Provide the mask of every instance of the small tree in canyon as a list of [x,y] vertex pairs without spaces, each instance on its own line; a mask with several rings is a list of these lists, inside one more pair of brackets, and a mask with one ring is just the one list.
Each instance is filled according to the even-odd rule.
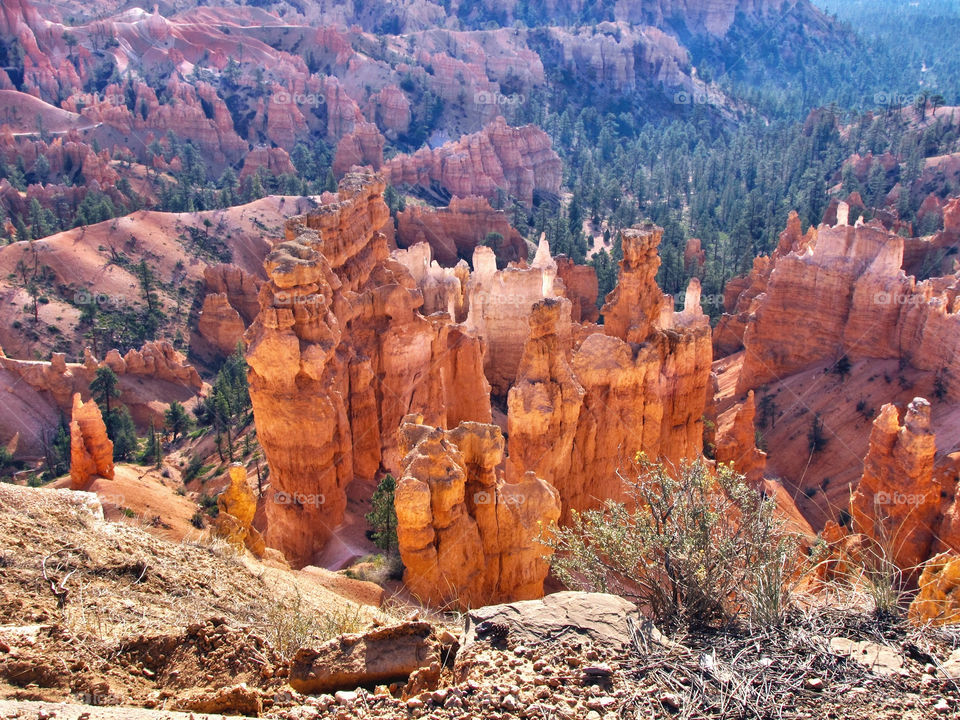
[[370,536],[371,540],[380,548],[389,552],[396,550],[398,546],[397,535],[397,517],[394,505],[395,488],[396,484],[393,475],[387,474],[381,480],[371,499],[372,510],[365,517],[372,529]]

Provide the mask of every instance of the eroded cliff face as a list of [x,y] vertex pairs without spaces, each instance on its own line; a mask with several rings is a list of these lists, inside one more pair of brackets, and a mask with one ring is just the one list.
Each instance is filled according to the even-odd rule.
[[425,603],[465,607],[541,597],[548,569],[549,550],[537,540],[560,516],[560,499],[557,490],[530,471],[507,482],[499,468],[504,459],[504,439],[498,426],[468,422],[446,431],[422,423],[422,417],[409,416],[400,429],[400,445],[405,457],[395,493],[399,548],[405,567],[404,582],[411,593]]
[[402,248],[408,248],[420,242],[427,242],[433,250],[433,257],[443,266],[452,267],[462,259],[471,258],[475,248],[483,244],[491,233],[496,233],[501,238],[493,248],[498,258],[504,263],[527,260],[527,245],[525,240],[510,224],[506,213],[492,209],[486,198],[472,196],[464,198],[452,198],[448,207],[437,209],[412,205],[397,214],[397,244]]
[[517,371],[529,333],[529,320],[534,304],[543,298],[558,297],[564,295],[564,288],[557,278],[557,266],[550,254],[549,244],[542,238],[532,264],[512,265],[502,270],[497,269],[496,258],[492,250],[482,246],[475,249],[473,257],[473,270],[466,287],[468,310],[466,325],[485,342],[487,350],[484,360],[485,374],[495,394],[504,396],[517,379]]
[[147,342],[140,350],[130,350],[123,356],[116,350],[109,351],[103,360],[99,360],[87,349],[83,363],[67,363],[64,353],[54,353],[49,362],[24,360],[6,357],[0,348],[0,380],[17,387],[17,392],[0,414],[0,437],[8,439],[19,433],[18,452],[22,457],[42,457],[44,452],[44,434],[49,427],[55,427],[61,414],[72,413],[75,393],[90,398],[90,384],[100,367],[109,367],[118,375],[119,403],[127,406],[136,424],[143,430],[152,422],[158,427],[163,425],[163,414],[166,404],[173,401],[186,402],[202,391],[203,383],[196,370],[168,341]]
[[392,185],[405,184],[430,189],[434,183],[459,198],[474,195],[495,199],[498,188],[516,197],[528,205],[532,205],[534,190],[544,191],[555,195],[559,193],[562,170],[560,158],[552,148],[549,136],[534,125],[512,128],[499,116],[482,130],[435,149],[424,148],[411,155],[397,155],[384,165],[384,174]]
[[639,452],[674,463],[698,457],[702,453],[703,421],[712,356],[709,322],[699,306],[699,281],[692,281],[682,313],[674,313],[672,299],[661,292],[654,279],[659,261],[657,249],[663,231],[651,226],[623,231],[624,257],[617,289],[606,298],[604,327],[571,324],[569,300],[551,297],[538,302],[530,318],[530,331],[517,374],[517,380],[508,397],[509,466],[513,471],[532,470],[559,490],[563,505],[562,523],[567,520],[571,509],[581,510],[599,505],[605,498],[623,499],[622,486],[616,471]]
[[960,397],[960,323],[957,275],[918,281],[901,270],[905,239],[884,229],[879,223],[849,226],[842,216],[835,227],[821,226],[816,233],[798,240],[799,228],[793,218],[773,258],[756,260],[752,274],[728,287],[732,317],[725,317],[718,329],[718,344],[721,350],[735,350],[738,322],[743,326],[744,359],[738,387],[739,393],[788,376],[824,359],[851,358],[897,359],[918,369],[941,374],[949,398]]
[[242,339],[244,331],[253,321],[259,312],[258,292],[263,280],[232,264],[218,264],[204,269],[204,280],[207,292],[197,323],[197,336],[191,338],[191,351],[203,357],[212,354],[227,355],[233,352]]
[[260,290],[260,313],[247,333],[250,390],[259,439],[271,468],[272,489],[266,505],[268,544],[281,550],[294,563],[307,564],[344,517],[346,486],[356,478],[372,482],[381,467],[398,473],[400,463],[395,432],[405,414],[419,412],[432,423],[445,427],[463,420],[490,421],[489,389],[482,376],[482,344],[447,317],[420,315],[423,298],[414,279],[402,264],[390,259],[382,227],[388,218],[381,178],[367,174],[347,174],[335,199],[314,213],[288,222],[285,241],[277,245],[264,262],[270,280]]

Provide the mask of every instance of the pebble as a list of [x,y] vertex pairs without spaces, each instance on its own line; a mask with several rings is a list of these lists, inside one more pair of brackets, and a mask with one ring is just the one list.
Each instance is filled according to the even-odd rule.
[[824,683],[822,679],[818,677],[810,677],[805,680],[805,684],[808,689],[816,691],[821,691],[824,687]]
[[592,698],[587,701],[587,707],[593,710],[600,711],[604,711],[612,707],[617,702],[613,697],[601,697],[599,698]]
[[660,695],[659,699],[662,705],[672,712],[678,712],[682,706],[682,701],[680,697],[671,693],[665,693]]
[[951,713],[951,708],[949,702],[944,698],[939,698],[937,702],[933,705],[933,710],[939,714],[946,715]]
[[351,705],[357,701],[357,693],[352,691],[337,691],[334,696],[337,702],[342,705]]
[[417,698],[411,698],[406,701],[406,705],[407,709],[412,710],[416,710],[421,708],[424,706],[424,702]]
[[612,668],[608,665],[604,664],[595,664],[582,667],[584,675],[597,678],[606,678],[612,676],[613,672]]

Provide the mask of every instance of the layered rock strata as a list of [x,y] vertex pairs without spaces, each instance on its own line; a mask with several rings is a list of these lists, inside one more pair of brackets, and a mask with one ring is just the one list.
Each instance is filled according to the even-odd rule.
[[436,209],[412,205],[397,214],[397,244],[402,248],[408,248],[420,242],[425,242],[429,244],[438,263],[451,268],[461,259],[470,259],[476,247],[485,244],[492,233],[500,237],[490,241],[497,257],[503,264],[527,259],[527,245],[521,234],[510,225],[507,214],[493,209],[486,198],[472,196],[464,198],[453,197],[448,207]]
[[884,405],[873,424],[870,439],[870,448],[864,460],[863,475],[849,505],[853,530],[870,538],[878,545],[878,551],[908,573],[914,573],[919,566],[930,557],[941,516],[941,483],[935,476],[936,437],[931,427],[931,411],[929,403],[924,398],[916,398],[908,405],[901,424],[897,407],[891,404]]
[[392,185],[405,184],[430,190],[437,185],[452,196],[464,197],[475,195],[495,199],[499,190],[516,197],[527,205],[532,205],[534,191],[544,191],[555,195],[559,193],[563,165],[545,132],[531,124],[518,128],[511,127],[499,116],[481,131],[434,149],[424,148],[411,155],[399,155],[384,163],[384,174]]
[[173,399],[184,403],[202,391],[203,383],[196,370],[168,341],[150,341],[138,350],[130,350],[123,356],[116,350],[110,350],[102,361],[86,350],[83,363],[67,363],[64,353],[53,353],[50,361],[32,361],[6,357],[0,349],[0,379],[18,388],[16,397],[22,397],[26,404],[20,413],[0,413],[0,441],[19,434],[18,451],[25,457],[42,456],[45,442],[44,433],[51,425],[55,425],[59,415],[72,413],[74,395],[79,392],[82,397],[90,397],[90,384],[100,367],[109,367],[118,375],[119,403],[127,406],[138,426],[144,429],[153,421],[159,427],[163,422],[163,410]]
[[949,398],[960,398],[960,324],[957,275],[920,281],[902,271],[904,239],[876,223],[822,227],[800,239],[799,222],[793,217],[773,258],[758,258],[751,275],[728,285],[728,307],[735,313],[721,320],[717,342],[719,351],[736,350],[737,325],[743,327],[744,362],[737,390],[742,393],[806,368],[819,361],[847,356],[851,361],[861,358],[898,359],[920,370],[941,374]]

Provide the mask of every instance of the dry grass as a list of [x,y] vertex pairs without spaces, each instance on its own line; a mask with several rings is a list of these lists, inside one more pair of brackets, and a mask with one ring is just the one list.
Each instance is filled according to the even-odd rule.
[[[889,646],[918,665],[933,664],[960,645],[960,628],[942,629],[916,628],[900,620],[869,613],[820,605],[791,613],[782,627],[712,630],[701,629],[664,643],[646,628],[632,626],[633,654],[630,673],[640,686],[626,705],[640,717],[663,717],[666,695],[672,695],[678,702],[671,714],[676,718],[797,718],[798,708],[811,707],[823,712],[823,701],[837,701],[851,687],[875,687],[874,692],[893,698],[904,697],[910,690],[910,681],[898,676],[882,677],[873,674],[867,667],[834,652],[830,646],[831,638],[840,637],[870,641]],[[960,692],[957,682],[942,680],[946,692]],[[646,691],[651,687],[658,688],[656,693]]]

